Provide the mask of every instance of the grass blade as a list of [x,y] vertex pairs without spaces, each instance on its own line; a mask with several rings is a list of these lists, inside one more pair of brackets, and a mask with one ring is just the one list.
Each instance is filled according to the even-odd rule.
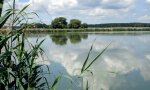
[[4,27],[3,26],[9,18],[13,13],[10,11],[8,11],[4,16],[0,17],[0,28]]
[[86,85],[86,90],[90,90],[89,89],[88,79]]
[[106,50],[109,46],[110,46],[111,42],[107,47],[102,50],[103,51],[99,53],[92,61],[84,70],[85,71],[98,59]]
[[56,85],[57,85],[59,80],[60,80],[61,77],[59,75],[55,80],[53,84],[52,85],[51,89],[54,90],[55,90]]
[[92,45],[89,52],[87,57],[84,63],[83,64],[81,71],[82,74],[84,70],[88,60],[93,47],[93,43]]

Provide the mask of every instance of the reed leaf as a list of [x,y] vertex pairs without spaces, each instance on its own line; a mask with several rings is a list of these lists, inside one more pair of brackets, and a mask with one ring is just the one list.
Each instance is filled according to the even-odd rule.
[[89,86],[88,79],[86,85],[86,90],[89,90]]
[[84,70],[84,71],[88,70],[89,67],[102,55],[107,49],[110,45],[111,43],[107,46],[107,47],[102,50],[92,61]]
[[13,13],[14,12],[8,11],[4,16],[0,17],[0,28],[4,27],[3,26],[10,17],[11,15],[12,17]]
[[81,71],[82,74],[87,64],[87,62],[88,60],[93,47],[93,43],[92,45],[89,52],[85,61],[83,64]]
[[51,90],[57,90],[55,89],[56,87],[56,86],[58,83],[61,77],[59,75],[54,81],[51,87]]

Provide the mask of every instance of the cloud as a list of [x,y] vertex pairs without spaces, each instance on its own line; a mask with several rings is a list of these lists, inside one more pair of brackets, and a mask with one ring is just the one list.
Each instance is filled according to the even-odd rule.
[[94,16],[102,16],[100,17],[114,16],[119,15],[121,13],[129,11],[131,6],[133,5],[134,0],[129,0],[131,1],[127,0],[92,0],[94,1],[90,0],[86,1],[87,0],[83,0],[81,1],[79,0],[77,1],[81,3],[79,5],[83,8],[80,8],[80,13],[85,15]]
[[80,7],[93,8],[97,8],[95,7],[100,8],[101,7],[107,9],[116,9],[127,8],[131,6],[134,2],[134,0],[77,0],[78,2],[78,6]]
[[[39,39],[43,40],[43,37],[47,38],[46,39],[43,44],[42,47],[43,49],[46,53],[49,58],[47,61],[41,63],[48,65],[50,61],[51,62],[56,63],[59,65],[57,66],[54,65],[55,68],[54,71],[62,71],[62,66],[66,71],[69,75],[74,76],[74,75],[73,71],[78,70],[82,67],[83,62],[85,59],[92,43],[95,38],[97,38],[94,44],[92,52],[90,56],[89,60],[91,60],[101,51],[107,46],[109,42],[113,40],[113,42],[110,46],[106,51],[93,65],[93,66],[89,69],[93,71],[94,75],[94,90],[100,90],[100,88],[103,88],[104,90],[108,90],[112,87],[110,86],[117,87],[116,85],[120,86],[123,85],[122,82],[128,80],[128,82],[132,82],[133,81],[139,84],[141,82],[137,81],[137,82],[132,79],[130,80],[131,79],[124,76],[128,76],[135,77],[138,81],[140,77],[136,77],[135,72],[139,73],[136,75],[140,75],[144,81],[149,81],[150,79],[150,74],[149,70],[150,66],[149,67],[150,61],[150,53],[148,49],[147,48],[149,47],[149,43],[143,43],[143,40],[149,37],[141,36],[136,36],[132,37],[128,36],[117,36],[93,35],[89,35],[89,37],[87,40],[83,40],[80,44],[73,45],[69,43],[65,46],[58,46],[53,43],[52,42],[49,36],[47,34],[47,36],[43,36]],[[29,41],[33,43],[36,42],[36,38],[30,38]],[[123,76],[120,80],[117,76]],[[115,80],[117,82],[114,84]],[[52,65],[52,63],[49,64]],[[109,72],[114,72],[112,73]]]
[[114,9],[119,9],[128,8],[134,4],[134,0],[102,0],[102,5],[103,3],[105,8],[108,8],[111,9],[109,8]]
[[150,16],[149,15],[145,15],[143,16],[142,16],[138,19],[140,20],[144,20],[145,21],[150,20]]
[[123,13],[121,14],[126,13],[130,10],[128,8],[126,9],[111,9],[97,8],[93,8],[95,9],[90,9],[80,10],[80,13],[84,15],[88,15],[90,18],[92,16],[99,19],[108,19],[113,17],[114,18],[123,18],[123,14],[122,16],[119,14]]
[[78,16],[78,18],[82,18],[86,19],[85,17],[89,18],[89,17],[93,16],[93,18],[106,19],[106,18],[117,17],[122,13],[127,13],[130,9],[133,4],[134,4],[134,0],[31,0],[27,3],[31,3],[30,10],[33,10],[41,14],[42,12],[44,16],[45,14],[43,13],[47,13],[53,17],[60,16],[64,16],[72,18],[75,16]]
[[[149,15],[149,12],[145,11],[142,10],[149,7],[148,6],[148,5],[144,3],[150,3],[150,0],[142,0],[144,1],[138,0],[27,0],[29,1],[23,0],[24,1],[17,0],[17,6],[18,8],[30,3],[31,4],[28,10],[29,12],[32,11],[33,11],[39,14],[39,15],[42,19],[44,21],[48,24],[50,23],[52,19],[59,16],[63,16],[69,19],[69,20],[72,18],[77,18],[82,20],[83,22],[92,23],[109,22],[107,23],[114,22],[133,22],[138,20],[139,16],[141,16],[145,14]],[[136,16],[133,16],[133,13],[136,13]],[[10,1],[12,0],[8,0]]]
[[146,3],[150,4],[150,0],[146,0]]
[[47,9],[47,11],[53,12],[63,10],[69,8],[71,8],[77,5],[77,1],[75,0],[37,0],[39,1],[35,0],[30,0],[30,2],[32,6],[35,10],[40,10]]
[[101,0],[77,0],[79,8],[80,7],[81,9],[81,7],[92,8],[99,7],[101,4]]

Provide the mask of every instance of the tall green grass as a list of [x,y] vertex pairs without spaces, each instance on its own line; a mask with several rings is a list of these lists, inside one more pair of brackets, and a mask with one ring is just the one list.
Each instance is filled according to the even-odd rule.
[[27,19],[25,15],[27,15],[25,11],[29,5],[24,6],[21,10],[19,10],[15,9],[15,0],[13,0],[13,4],[10,8],[6,10],[4,15],[1,17],[0,18],[0,29],[7,21],[7,20],[11,18],[12,20],[11,27],[12,31],[5,35],[0,35],[0,90],[40,90],[44,89],[45,85],[46,85],[46,81],[43,81],[44,77],[42,75],[42,69],[41,71],[42,65],[37,65],[35,62],[35,61],[39,56],[40,52],[43,52],[41,48],[40,47],[44,40],[40,41],[39,43],[38,39],[35,45],[32,45],[30,42],[30,49],[26,49],[25,46],[25,40],[26,40],[24,31],[25,27],[17,29],[13,28],[15,26],[21,23],[22,22],[26,22],[27,24],[28,18]]

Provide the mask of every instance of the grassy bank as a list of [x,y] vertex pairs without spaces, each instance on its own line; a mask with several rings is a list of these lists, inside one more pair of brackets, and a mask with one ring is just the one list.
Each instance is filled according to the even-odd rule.
[[[28,29],[24,31],[26,32],[99,32],[103,31],[104,33],[104,31],[108,32],[113,31],[150,31],[150,27],[115,27],[111,28],[94,28],[80,29],[46,29],[38,28]],[[2,33],[6,32],[10,32],[12,30],[6,29],[1,29],[0,32]]]

